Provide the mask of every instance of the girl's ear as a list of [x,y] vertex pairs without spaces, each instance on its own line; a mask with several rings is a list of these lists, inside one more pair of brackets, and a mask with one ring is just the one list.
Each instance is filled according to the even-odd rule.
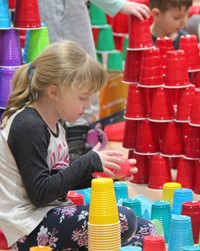
[[47,94],[49,98],[55,101],[56,99],[57,101],[58,93],[58,87],[55,85],[50,85],[47,89]]
[[161,13],[159,9],[157,8],[153,8],[151,11],[151,13],[154,19],[157,20],[159,19]]

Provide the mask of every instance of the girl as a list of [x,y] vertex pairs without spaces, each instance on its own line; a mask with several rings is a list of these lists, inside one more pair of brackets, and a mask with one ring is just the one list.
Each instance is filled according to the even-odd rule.
[[[93,172],[104,172],[115,177],[108,167],[119,169],[119,164],[123,162],[118,156],[122,156],[121,152],[112,150],[98,151],[99,145],[85,155],[81,156],[78,160],[69,165],[68,147],[66,141],[65,131],[62,125],[62,121],[75,122],[90,105],[92,96],[103,87],[107,79],[106,74],[102,67],[74,42],[67,41],[52,44],[37,58],[30,64],[21,66],[17,71],[13,79],[13,90],[2,117],[2,123],[0,133],[0,157],[1,161],[0,176],[1,205],[0,210],[0,225],[12,250],[27,251],[31,246],[44,245],[51,246],[53,250],[63,250],[67,248],[78,248],[87,246],[87,231],[88,205],[80,206],[74,206],[72,201],[66,199],[66,195],[69,190],[81,188],[85,180],[91,179]],[[125,244],[135,231],[137,226],[135,214],[126,207],[118,207],[122,225],[122,240]],[[136,160],[131,159],[130,163],[134,165]],[[132,173],[138,170],[133,167]]]

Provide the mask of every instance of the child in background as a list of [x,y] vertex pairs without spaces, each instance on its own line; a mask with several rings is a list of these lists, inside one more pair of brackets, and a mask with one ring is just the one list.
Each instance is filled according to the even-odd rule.
[[174,49],[178,49],[179,47],[180,36],[182,35],[186,35],[188,33],[183,29],[188,17],[189,8],[192,6],[193,0],[149,0],[151,12],[153,17],[153,22],[150,28],[154,42],[155,44],[157,36],[158,37],[162,37],[166,36],[171,38],[173,40],[174,48]]
[[[74,42],[69,40],[49,45],[31,64],[22,65],[16,72],[13,79],[13,90],[3,114],[0,132],[0,188],[1,194],[0,225],[13,251],[27,251],[32,246],[48,245],[54,250],[64,250],[68,248],[81,248],[87,246],[87,233],[88,205],[76,206],[65,197],[69,190],[84,188],[81,184],[95,172],[105,172],[115,178],[113,173],[108,168],[120,169],[119,164],[124,161],[117,156],[122,156],[121,151],[111,150],[99,151],[100,142],[89,152],[70,164],[65,132],[61,122],[64,121],[75,122],[90,105],[92,96],[103,87],[107,80],[106,73],[100,64]],[[133,211],[125,207],[119,207],[119,212],[121,223],[121,233],[124,246],[131,238],[133,246],[136,239],[132,236],[135,231],[141,232],[146,228],[145,235],[153,232],[153,226],[149,221],[142,219],[137,219]],[[137,172],[137,168],[133,166],[131,173]],[[135,165],[135,160],[130,158],[130,164]],[[81,231],[81,237],[76,238]]]

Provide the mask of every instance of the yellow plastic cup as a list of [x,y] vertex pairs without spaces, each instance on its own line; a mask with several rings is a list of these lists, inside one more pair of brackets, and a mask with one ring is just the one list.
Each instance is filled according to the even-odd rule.
[[182,187],[182,185],[180,183],[176,182],[167,182],[165,183],[164,183],[163,187],[162,200],[168,201],[170,203],[170,207],[172,207],[173,201],[174,191],[177,189]]
[[28,250],[31,251],[53,251],[51,250],[53,249],[48,246],[36,246],[32,247]]

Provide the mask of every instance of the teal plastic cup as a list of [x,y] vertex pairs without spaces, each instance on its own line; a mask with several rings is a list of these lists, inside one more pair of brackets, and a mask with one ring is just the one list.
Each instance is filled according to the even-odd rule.
[[128,188],[126,183],[122,182],[114,182],[114,187],[116,199],[118,202],[121,199],[125,199],[129,198],[128,192]]
[[168,241],[169,237],[169,233],[171,218],[171,212],[170,203],[167,201],[159,200],[155,200],[157,201],[153,201],[152,205],[151,214],[151,220],[156,219],[160,220],[160,221],[162,224],[164,232],[164,237],[166,244]]
[[126,198],[128,199],[123,199],[122,205],[130,208],[133,210],[137,217],[142,217],[142,215],[141,202],[139,200],[132,198]]

